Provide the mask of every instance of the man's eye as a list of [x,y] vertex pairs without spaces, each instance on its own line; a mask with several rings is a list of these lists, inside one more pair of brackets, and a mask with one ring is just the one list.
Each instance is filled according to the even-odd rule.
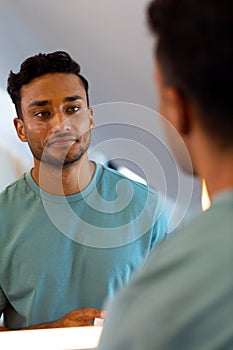
[[41,118],[46,117],[48,117],[52,114],[48,111],[39,111],[35,113],[34,112],[34,116]]
[[74,105],[76,106],[71,106],[66,109],[67,113],[74,113],[79,111],[80,110],[80,106]]

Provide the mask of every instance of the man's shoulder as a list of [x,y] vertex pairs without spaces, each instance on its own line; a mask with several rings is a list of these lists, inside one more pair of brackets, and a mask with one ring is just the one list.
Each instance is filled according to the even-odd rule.
[[183,253],[183,249],[185,246],[185,251],[187,256],[197,255],[197,252],[203,252],[205,256],[215,249],[222,252],[226,251],[227,247],[231,247],[233,243],[232,228],[233,224],[232,205],[224,205],[224,203],[219,203],[219,205],[211,207],[206,212],[201,212],[191,218],[176,229],[171,236],[164,247],[163,253],[167,250],[170,256],[172,251],[181,256]]
[[10,199],[12,196],[17,195],[21,192],[22,192],[25,186],[26,186],[26,182],[25,179],[26,173],[24,173],[20,178],[14,181],[5,188],[0,194],[0,201],[5,200],[8,198]]
[[135,191],[141,194],[143,193],[148,194],[148,193],[152,195],[153,196],[158,197],[158,192],[154,189],[147,185],[129,178],[127,176],[116,170],[103,165],[101,165],[103,172],[102,180],[104,181],[107,179],[113,183],[117,184],[118,182],[122,181],[129,186],[133,186],[134,191]]
[[114,169],[110,169],[104,166],[100,185],[99,190],[101,197],[108,201],[114,202],[117,204],[121,203],[126,208],[134,213],[141,213],[146,220],[150,218],[156,218],[160,217],[162,212],[165,219],[165,215],[164,208],[165,204],[163,199],[159,192],[146,185],[130,179],[124,175]]

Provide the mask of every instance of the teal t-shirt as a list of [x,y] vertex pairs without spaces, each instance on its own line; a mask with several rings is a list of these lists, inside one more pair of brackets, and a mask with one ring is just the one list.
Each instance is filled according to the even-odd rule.
[[5,326],[14,329],[56,320],[74,309],[85,307],[102,308],[105,301],[113,296],[116,290],[120,288],[128,282],[132,274],[143,262],[152,248],[165,236],[168,218],[156,192],[126,178],[117,172],[97,164],[95,175],[89,185],[82,192],[68,196],[55,196],[42,191],[35,183],[29,173],[24,174],[20,179],[9,186],[0,195],[0,310],[4,310]]
[[137,349],[150,350],[233,350],[233,280],[232,276],[233,256],[233,191],[229,190],[218,195],[214,199],[210,209],[194,218],[182,228],[172,234],[171,238],[162,243],[157,249],[153,251],[140,272],[129,283],[127,287],[116,295],[108,311],[100,343],[99,350],[117,350],[122,349],[133,350]]

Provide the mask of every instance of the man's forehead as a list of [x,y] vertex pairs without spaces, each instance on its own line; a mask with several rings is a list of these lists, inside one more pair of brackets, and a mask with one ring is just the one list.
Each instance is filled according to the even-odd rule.
[[57,82],[61,82],[59,83],[61,84],[56,87],[59,88],[59,86],[69,88],[73,88],[71,87],[78,88],[80,87],[85,90],[83,84],[81,80],[76,74],[70,73],[48,73],[37,77],[33,78],[30,82],[22,86],[22,89],[30,86],[30,90],[33,87],[38,87],[43,86],[44,89],[46,89],[46,86],[56,84]]
[[74,99],[86,100],[86,93],[85,89],[81,80],[77,75],[68,73],[49,73],[36,78],[27,84],[22,86],[21,90],[21,94],[22,102],[32,103],[32,101],[37,101],[52,100],[57,98],[61,98],[67,102],[70,100]]

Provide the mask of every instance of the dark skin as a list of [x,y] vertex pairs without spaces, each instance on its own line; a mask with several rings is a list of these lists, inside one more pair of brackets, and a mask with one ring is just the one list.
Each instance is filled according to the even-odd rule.
[[[57,328],[69,327],[88,326],[92,326],[95,318],[101,318],[102,312],[103,311],[92,308],[81,308],[83,309],[74,310],[57,320],[53,322],[50,322],[39,325],[33,326],[31,326],[23,328],[25,330],[36,329]],[[5,327],[0,327],[0,331],[9,331],[11,330]],[[2,314],[2,312],[0,309],[0,314]]]

